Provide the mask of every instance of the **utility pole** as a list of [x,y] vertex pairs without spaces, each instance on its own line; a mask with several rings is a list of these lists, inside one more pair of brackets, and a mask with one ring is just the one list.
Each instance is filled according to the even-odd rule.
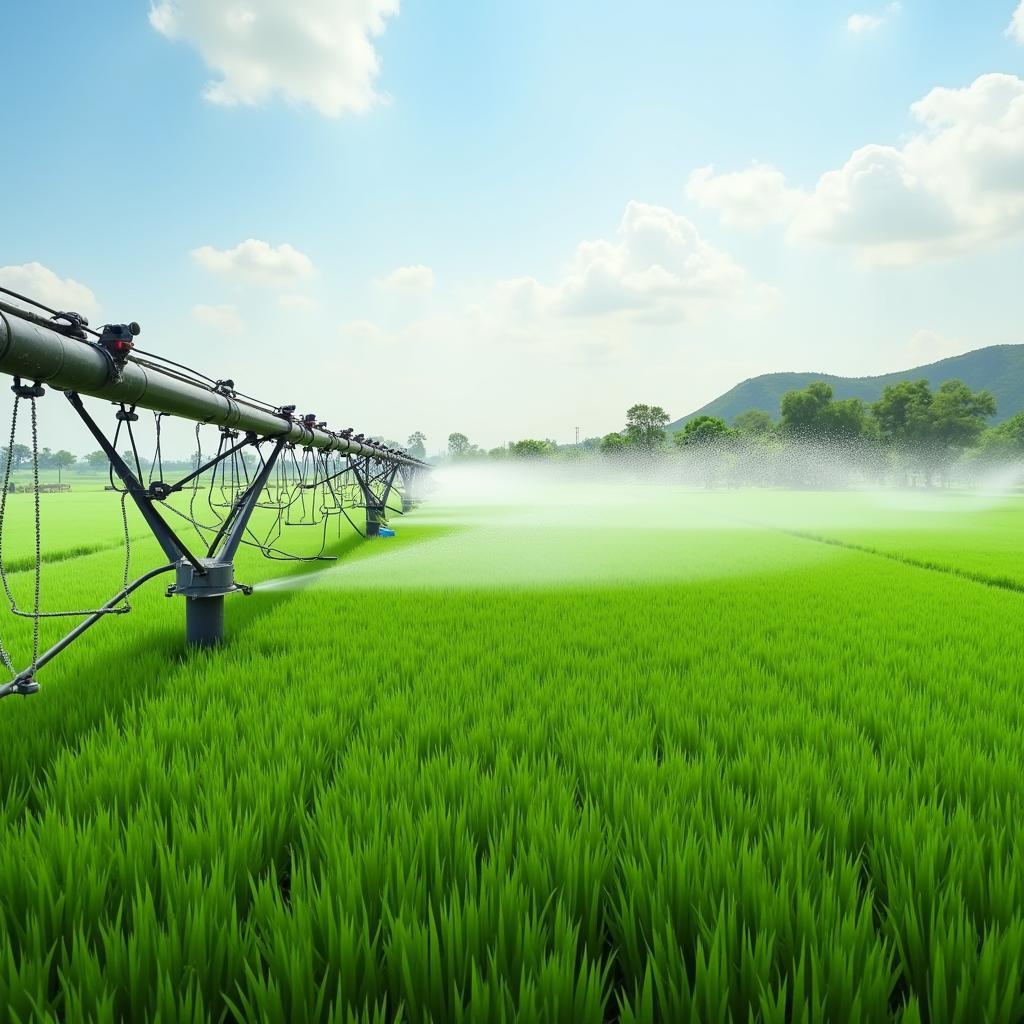
[[578,448],[579,445],[579,426],[576,426],[575,431],[575,443]]

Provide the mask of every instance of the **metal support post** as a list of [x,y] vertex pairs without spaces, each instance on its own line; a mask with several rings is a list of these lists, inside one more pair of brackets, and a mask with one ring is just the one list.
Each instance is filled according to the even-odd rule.
[[205,571],[202,576],[197,576],[189,564],[180,561],[175,584],[169,592],[186,598],[186,640],[189,646],[204,648],[222,643],[224,633],[224,599],[227,594],[240,590],[244,593],[251,593],[251,588],[235,583],[233,560],[258,501],[286,442],[279,439],[259,473],[248,488],[235,502],[209,549],[206,557],[200,560]]

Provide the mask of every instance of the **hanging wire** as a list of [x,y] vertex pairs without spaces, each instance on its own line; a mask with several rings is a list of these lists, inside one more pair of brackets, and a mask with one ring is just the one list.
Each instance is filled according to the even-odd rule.
[[[11,419],[11,425],[0,500],[0,580],[13,615],[32,619],[31,672],[35,671],[39,659],[40,637],[40,623],[42,619],[89,616],[103,614],[125,614],[132,609],[126,594],[121,604],[108,608],[43,611],[41,606],[42,584],[42,544],[37,397],[30,397],[31,453],[34,534],[33,595],[32,611],[26,611],[18,606],[3,559],[2,549],[19,408],[22,396],[16,392]],[[122,592],[127,590],[130,571],[131,547],[126,503],[128,496],[126,491],[120,494],[121,515],[125,556],[123,575]],[[0,660],[13,677],[17,675],[12,658],[0,638]]]
[[[152,485],[155,473],[157,480],[162,482],[164,478],[162,458],[162,420],[166,414],[161,412],[154,412],[154,419],[156,438],[154,456],[150,468],[148,483]],[[141,467],[137,476],[141,480]]]

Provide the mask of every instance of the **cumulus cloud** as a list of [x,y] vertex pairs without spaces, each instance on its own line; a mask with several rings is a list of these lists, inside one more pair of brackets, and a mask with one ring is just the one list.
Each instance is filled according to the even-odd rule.
[[373,40],[384,32],[387,18],[398,13],[400,0],[246,0],[232,4],[219,0],[153,0],[149,14],[150,25],[167,38],[188,42],[198,50],[207,66],[218,76],[207,84],[203,95],[209,102],[225,106],[261,104],[277,93],[293,103],[310,105],[322,114],[334,118],[348,112],[364,112],[380,99],[374,87],[381,65]]
[[435,283],[435,275],[430,267],[423,265],[413,265],[398,268],[377,282],[378,286],[387,291],[410,295],[428,295],[432,290]]
[[[506,311],[524,318],[543,316],[574,318],[614,316],[629,320],[664,323],[695,319],[714,308],[748,299],[755,289],[746,271],[725,254],[703,240],[692,222],[668,209],[633,201],[627,205],[615,240],[582,241],[562,280],[550,286],[529,277],[502,282],[497,291]],[[767,289],[759,297],[767,298]]]
[[800,191],[787,187],[784,173],[766,164],[756,163],[752,167],[741,171],[715,175],[713,164],[692,171],[687,186],[687,195],[702,207],[717,210],[726,226],[754,229],[773,224],[783,223],[791,219],[801,199]]
[[210,272],[220,274],[248,283],[278,287],[288,287],[303,279],[311,277],[314,273],[312,261],[305,255],[286,242],[276,247],[264,241],[250,238],[231,249],[220,250],[208,245],[192,250],[191,256],[199,265]]
[[871,262],[902,263],[938,257],[1024,231],[1024,81],[1009,74],[987,74],[962,89],[936,88],[910,108],[920,128],[903,146],[869,145],[855,151],[844,166],[821,176],[814,191],[801,206],[792,227],[794,237],[858,247]]
[[208,305],[200,304],[192,307],[191,313],[194,318],[203,325],[222,332],[235,334],[240,333],[244,330],[244,323],[236,307],[228,304],[216,305]]
[[[36,261],[25,264],[0,267],[0,285],[36,300],[51,308],[64,312],[77,312],[93,321],[100,314],[101,306],[90,288],[71,278],[61,278],[52,270]],[[11,297],[0,295],[5,301],[30,309],[34,307]]]
[[861,35],[875,31],[884,25],[892,16],[900,11],[902,5],[898,2],[892,2],[886,6],[882,14],[874,14],[856,13],[849,16],[846,23],[846,28],[849,33],[855,35]]
[[1007,27],[1006,34],[1020,44],[1024,45],[1024,0],[1022,0],[1013,15],[1009,26]]
[[732,175],[715,175],[710,167],[694,172],[688,190],[694,200],[717,209],[725,223],[746,228],[766,223],[769,211],[787,213],[791,240],[826,243],[850,248],[871,264],[909,263],[940,258],[996,240],[1024,233],[1024,80],[1008,74],[986,74],[963,89],[936,88],[910,108],[917,127],[902,146],[868,144],[853,152],[842,167],[822,173],[812,192],[789,189],[781,172],[764,164]]

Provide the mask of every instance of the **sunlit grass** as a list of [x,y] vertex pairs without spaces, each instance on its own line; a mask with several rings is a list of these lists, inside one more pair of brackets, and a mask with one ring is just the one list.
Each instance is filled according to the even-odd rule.
[[[102,624],[41,676],[41,695],[1,704],[0,1003],[13,1019],[312,1020],[1019,1020],[1024,1014],[1024,727],[1019,594],[784,533],[787,527],[916,536],[908,520],[865,519],[840,497],[798,522],[765,502],[651,489],[650,515],[636,522],[637,494],[594,500],[574,525],[572,509],[432,505],[402,520],[395,541],[349,542],[344,558],[309,587],[273,586],[229,606],[230,643],[215,654],[181,655],[181,603],[143,592],[133,615]],[[960,513],[928,531],[932,548],[966,564],[1001,527],[1007,560],[1013,558],[1014,503]],[[67,599],[99,600],[112,555],[99,553],[62,564]],[[286,579],[297,567],[245,553],[239,577]],[[139,552],[140,569],[158,559],[153,545]]]

